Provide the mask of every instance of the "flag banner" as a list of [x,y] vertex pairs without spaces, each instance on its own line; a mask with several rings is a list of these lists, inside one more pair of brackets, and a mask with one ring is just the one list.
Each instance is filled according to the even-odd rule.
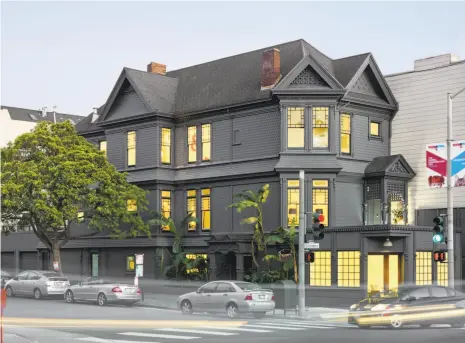
[[460,141],[456,141],[452,142],[451,151],[451,164],[452,162],[451,183],[452,187],[465,187],[465,140]]
[[442,188],[447,186],[447,147],[445,143],[440,143],[436,144],[430,144],[426,145],[426,157],[427,179],[429,188]]

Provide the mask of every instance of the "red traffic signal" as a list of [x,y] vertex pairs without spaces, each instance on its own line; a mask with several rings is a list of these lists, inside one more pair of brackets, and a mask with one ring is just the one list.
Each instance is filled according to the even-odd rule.
[[433,255],[434,257],[434,261],[437,262],[442,262],[440,263],[446,262],[447,258],[447,252],[445,250],[441,250],[439,251],[435,251]]
[[322,214],[321,213],[318,217],[318,221],[321,222],[323,222],[325,219],[324,215]]
[[317,212],[314,212],[312,216],[313,218],[314,223],[319,222],[323,222],[325,219],[324,215]]
[[315,259],[315,255],[314,252],[309,252],[305,253],[305,259],[306,263],[313,263]]

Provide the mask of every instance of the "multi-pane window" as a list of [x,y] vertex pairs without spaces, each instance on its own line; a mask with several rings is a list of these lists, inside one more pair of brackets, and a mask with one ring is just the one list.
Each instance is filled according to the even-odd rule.
[[312,146],[315,148],[328,148],[329,144],[329,109],[326,107],[314,107],[312,110]]
[[[187,193],[187,214],[190,214],[192,217],[197,218],[197,213],[196,194],[196,190],[188,190]],[[188,231],[195,231],[196,229],[196,221],[190,221],[188,224]]]
[[351,115],[349,114],[341,114],[341,119],[340,117],[341,124],[340,131],[341,129],[340,135],[340,139],[341,153],[350,155],[351,153]]
[[329,198],[328,200],[329,194],[329,180],[313,180],[312,184],[313,188],[312,193],[312,212],[317,212],[315,213],[323,214],[324,219],[321,223],[327,226],[328,224],[328,220]]
[[[171,216],[171,191],[161,191],[161,214],[162,214],[164,218],[170,218]],[[162,230],[165,231],[169,230],[169,226],[161,226]]]
[[99,142],[99,150],[103,152],[104,152],[105,156],[107,156],[107,141],[105,140]]
[[338,287],[360,287],[360,251],[338,251]]
[[288,213],[287,217],[288,219],[288,226],[293,224],[297,226],[299,223],[299,180],[287,180],[287,207]]
[[136,212],[137,210],[137,201],[134,199],[128,199],[127,202],[127,211],[130,212]]
[[331,251],[314,251],[315,257],[315,261],[312,263],[310,263],[310,286],[318,286],[331,287]]
[[207,231],[211,229],[211,201],[210,194],[211,196],[211,191],[208,187],[207,189],[202,189],[201,192],[201,229]]
[[211,124],[205,124],[201,126],[202,140],[202,161],[210,161],[211,159]]
[[136,133],[135,131],[131,131],[127,133],[127,165],[130,166],[135,166],[136,164]]
[[432,284],[432,253],[427,251],[416,251],[416,285],[428,285]]
[[371,121],[370,124],[370,135],[371,137],[375,137],[379,138],[380,136],[380,128],[381,124],[379,122]]
[[287,109],[287,144],[288,148],[304,148],[305,142],[305,132],[304,107],[291,107]]
[[[187,254],[185,255],[186,259],[191,260],[202,259],[206,260],[208,256],[206,255],[208,254]],[[199,269],[194,267],[195,268],[186,269],[186,273],[188,274],[197,273],[199,272]]]
[[[442,286],[447,287],[448,285],[448,264],[446,263],[436,262],[437,272],[437,284]],[[446,257],[446,261],[447,259],[447,252],[445,253]]]
[[197,160],[197,146],[196,148],[197,140],[197,130],[196,126],[190,126],[192,127],[188,127],[188,163],[195,163]]
[[171,129],[169,128],[162,128],[161,131],[161,137],[162,135],[161,144],[161,160],[162,164],[170,164],[171,162]]
[[77,221],[78,223],[82,223],[84,221],[85,217],[84,217],[85,215],[83,211],[79,211],[77,214]]

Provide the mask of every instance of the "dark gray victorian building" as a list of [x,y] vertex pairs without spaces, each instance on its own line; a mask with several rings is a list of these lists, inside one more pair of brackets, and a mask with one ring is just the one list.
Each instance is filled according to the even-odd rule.
[[[210,279],[241,279],[251,270],[250,243],[252,227],[239,223],[243,216],[226,207],[233,202],[233,195],[243,190],[257,190],[265,184],[270,184],[271,192],[264,214],[265,227],[270,230],[298,218],[299,206],[298,171],[306,170],[306,210],[324,213],[327,229],[314,263],[308,268],[309,300],[330,296],[335,303],[349,303],[364,296],[367,290],[391,290],[403,283],[447,283],[447,264],[437,265],[432,259],[431,227],[409,226],[406,208],[408,204],[407,184],[416,174],[401,155],[390,155],[391,123],[398,109],[398,105],[371,53],[332,60],[303,40],[298,40],[166,73],[166,65],[151,62],[145,72],[124,67],[105,104],[77,125],[78,132],[106,152],[108,159],[121,171],[128,172],[128,180],[149,191],[150,209],[162,212],[180,222],[189,210],[199,218],[198,224],[185,227],[184,247],[193,254],[208,254],[210,261]],[[154,227],[152,240],[143,237],[124,240],[112,240],[104,235],[71,241],[63,248],[62,259],[66,272],[82,275],[134,276],[129,263],[136,253],[144,253],[144,278],[159,278],[163,247],[171,247],[172,235]],[[460,236],[456,235],[456,278],[461,280]],[[76,231],[86,231],[84,222]]]

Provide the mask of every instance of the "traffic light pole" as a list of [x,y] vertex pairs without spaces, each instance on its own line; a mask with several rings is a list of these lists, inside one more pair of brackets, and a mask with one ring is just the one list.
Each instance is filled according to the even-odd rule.
[[448,110],[447,119],[447,169],[447,246],[448,256],[447,260],[448,266],[448,287],[454,288],[454,283],[455,279],[454,274],[454,230],[453,205],[452,170],[451,152],[452,138],[452,96],[449,92],[447,95],[447,112]]
[[299,233],[299,257],[298,278],[299,302],[298,300],[299,308],[299,316],[304,318],[305,314],[305,250],[304,246],[305,242],[305,233],[306,231],[305,222],[305,173],[302,169],[299,172]]

